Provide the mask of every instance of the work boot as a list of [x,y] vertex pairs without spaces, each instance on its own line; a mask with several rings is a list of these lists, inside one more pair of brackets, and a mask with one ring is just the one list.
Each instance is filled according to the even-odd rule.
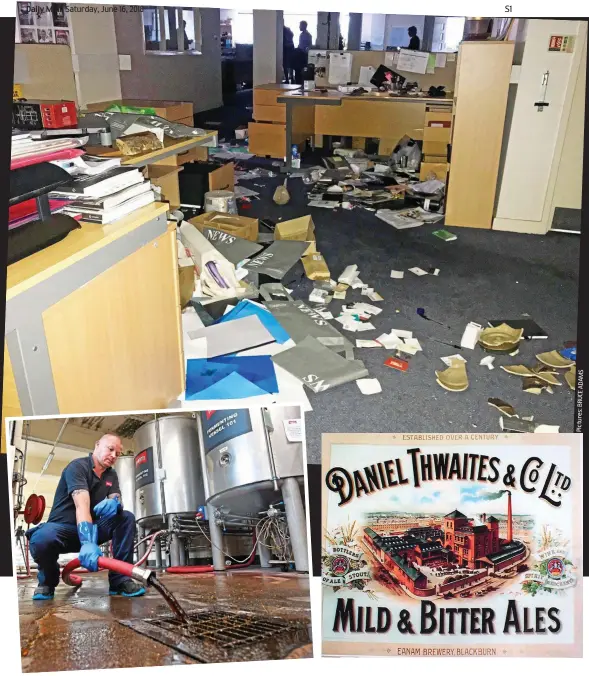
[[54,588],[47,585],[39,585],[35,590],[33,595],[32,600],[52,600],[54,597]]
[[118,595],[126,597],[137,597],[143,595],[146,591],[145,587],[129,578],[115,587],[110,587],[109,594],[113,596]]

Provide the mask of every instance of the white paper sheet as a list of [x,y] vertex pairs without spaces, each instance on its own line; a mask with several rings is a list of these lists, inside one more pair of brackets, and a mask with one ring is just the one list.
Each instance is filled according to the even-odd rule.
[[329,53],[329,69],[328,80],[331,85],[347,84],[351,81],[352,59],[352,54],[348,52],[349,53],[338,52],[338,53]]
[[404,277],[404,271],[391,270],[390,277],[394,279],[403,279]]
[[455,354],[447,357],[442,357],[441,359],[444,363],[445,365],[449,367],[452,365],[452,361],[455,360],[461,361],[465,363],[466,363],[467,360],[459,354]]
[[286,437],[288,442],[293,443],[299,443],[303,441],[302,426],[302,419],[289,419],[283,421],[284,428]]
[[369,395],[376,394],[382,392],[382,388],[380,382],[375,378],[356,379],[356,382],[361,392],[365,395]]
[[446,53],[436,53],[435,67],[438,68],[442,68],[446,67],[447,55]]
[[418,267],[413,267],[415,268],[410,268],[409,271],[418,276],[421,276],[429,274],[424,270]]
[[358,83],[360,85],[365,85],[372,86],[370,81],[374,74],[376,69],[372,66],[361,66],[360,71]]
[[397,69],[403,71],[424,74],[426,73],[429,55],[429,52],[422,52],[411,50],[401,49],[399,53],[397,64]]
[[356,348],[379,348],[384,347],[377,340],[356,339]]

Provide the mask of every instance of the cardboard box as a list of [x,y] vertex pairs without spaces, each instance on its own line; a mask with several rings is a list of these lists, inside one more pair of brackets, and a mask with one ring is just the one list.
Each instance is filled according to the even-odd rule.
[[253,242],[257,242],[258,237],[259,223],[258,219],[215,212],[204,213],[187,221],[196,227],[202,232],[205,226],[212,227],[232,235],[238,236]]
[[277,223],[274,234],[276,240],[315,241],[315,227],[312,217],[309,215],[287,221]]
[[444,162],[438,163],[422,162],[420,170],[420,180],[424,181],[427,180],[430,174],[433,173],[437,179],[443,182],[446,182],[447,173],[448,169],[448,163]]
[[121,100],[113,100],[87,104],[86,108],[90,112],[103,111],[111,105],[118,105],[153,109],[155,115],[170,121],[175,121],[187,124],[186,119],[190,119],[189,126],[193,126],[193,102],[186,102],[155,100],[127,99]]

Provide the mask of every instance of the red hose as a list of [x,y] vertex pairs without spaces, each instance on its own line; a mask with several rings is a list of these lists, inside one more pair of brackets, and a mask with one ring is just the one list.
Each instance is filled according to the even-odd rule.
[[[198,574],[215,572],[213,565],[206,565],[202,566],[178,566],[166,568],[166,572],[172,574]],[[229,570],[248,567],[252,564],[255,558],[257,537],[254,533],[253,542],[255,543],[248,561],[241,563],[233,564],[227,569]]]
[[[132,577],[135,569],[134,565],[116,559],[104,557],[98,557],[98,567],[127,576]],[[62,572],[62,579],[64,583],[73,586],[80,586],[82,583],[82,578],[72,573],[80,565],[80,561],[76,558],[69,562],[64,568]]]

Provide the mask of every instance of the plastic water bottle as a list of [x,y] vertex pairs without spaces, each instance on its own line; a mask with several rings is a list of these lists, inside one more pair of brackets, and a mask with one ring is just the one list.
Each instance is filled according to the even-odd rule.
[[301,160],[299,151],[297,145],[293,145],[292,148],[291,157],[291,161],[292,167],[296,169],[300,168]]

